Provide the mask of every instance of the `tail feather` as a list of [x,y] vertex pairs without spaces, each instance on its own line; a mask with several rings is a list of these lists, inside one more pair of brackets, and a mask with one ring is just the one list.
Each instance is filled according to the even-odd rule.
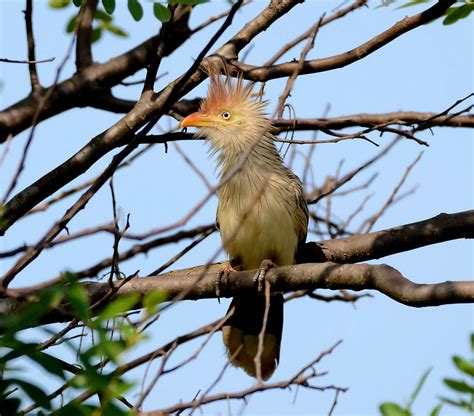
[[[224,343],[232,364],[242,368],[251,376],[257,377],[255,360],[258,350],[258,339],[262,328],[266,302],[266,297],[256,294],[248,294],[241,296],[234,297],[229,309],[235,308],[233,313],[222,330]],[[264,334],[263,348],[261,358],[261,369],[262,377],[265,381],[273,374],[279,360],[283,321],[283,295],[279,294],[270,297],[270,306]]]

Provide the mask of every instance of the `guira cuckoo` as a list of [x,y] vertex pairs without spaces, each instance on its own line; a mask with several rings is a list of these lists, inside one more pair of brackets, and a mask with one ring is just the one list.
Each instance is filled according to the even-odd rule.
[[[272,263],[276,265],[290,265],[295,263],[295,258],[299,245],[305,242],[307,232],[308,212],[301,182],[295,174],[285,166],[275,146],[271,123],[264,113],[266,103],[252,97],[252,85],[245,85],[241,76],[234,82],[229,75],[223,79],[215,68],[209,68],[210,83],[207,97],[200,103],[200,110],[185,117],[181,122],[181,127],[198,127],[197,136],[208,140],[213,154],[217,154],[217,162],[220,169],[220,178],[224,180],[218,192],[217,222],[224,248],[231,258],[231,264],[234,269],[245,270],[259,269],[257,274],[261,277]],[[251,376],[257,377],[255,358],[258,350],[258,336],[262,329],[266,298],[256,290],[254,294],[239,295],[234,297],[229,309],[235,307],[234,311],[222,330],[224,343],[232,364],[242,368]],[[260,357],[261,377],[267,380],[273,373],[279,360],[283,321],[283,294],[271,294],[268,317],[264,331],[263,346]]]

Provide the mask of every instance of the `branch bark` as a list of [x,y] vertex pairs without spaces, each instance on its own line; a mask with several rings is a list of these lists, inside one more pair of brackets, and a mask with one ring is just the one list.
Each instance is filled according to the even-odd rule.
[[87,0],[83,6],[82,17],[78,22],[77,32],[76,55],[76,67],[78,71],[92,64],[93,60],[92,53],[92,28],[95,12],[97,8],[98,0]]
[[[402,304],[413,307],[423,307],[474,302],[474,281],[447,281],[435,284],[420,284],[412,282],[395,269],[385,264],[374,265],[364,264],[339,264],[328,262],[324,263],[311,263],[280,267],[269,270],[266,276],[273,291],[282,292],[301,290],[329,289],[334,290],[344,289],[357,291],[364,290],[375,290]],[[142,296],[157,290],[165,292],[169,300],[179,296],[186,300],[192,300],[216,298],[216,274],[223,266],[217,264],[209,266],[202,266],[144,278],[135,278],[124,284],[119,281],[114,283],[117,287],[112,288],[110,283],[83,282],[92,304],[103,298],[115,290],[113,297],[133,293]],[[256,290],[254,281],[255,271],[232,272],[220,283],[220,297],[229,297]],[[67,305],[62,305],[62,307],[51,311],[43,317],[42,323],[66,322],[75,318],[69,311]],[[28,301],[20,299],[5,299],[0,301],[0,316],[7,316],[18,312]],[[139,308],[141,304],[136,304],[133,309]],[[186,296],[182,297],[184,291]]]
[[301,255],[301,262],[316,262],[355,263],[374,259],[411,250],[429,245],[462,238],[467,239],[474,239],[474,210],[451,214],[442,213],[430,219],[375,232],[338,239],[316,242],[311,242],[306,244]]

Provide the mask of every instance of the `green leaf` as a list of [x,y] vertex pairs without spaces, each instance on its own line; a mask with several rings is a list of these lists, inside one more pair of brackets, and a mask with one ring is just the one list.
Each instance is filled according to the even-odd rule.
[[400,6],[395,9],[396,10],[408,7],[414,6],[420,4],[427,3],[432,1],[434,0],[414,0]]
[[112,17],[108,14],[99,9],[97,11],[96,9],[94,16],[96,20],[99,20],[105,22],[110,22],[112,21]]
[[80,7],[82,5],[82,1],[84,0],[72,0],[74,5],[77,7]]
[[474,410],[471,404],[463,400],[455,401],[451,399],[443,397],[440,397],[440,398],[443,402],[451,405],[457,407],[470,411]]
[[432,369],[433,368],[428,368],[425,372],[421,377],[415,389],[412,394],[408,405],[407,406],[408,409],[411,409],[411,407],[419,393],[424,384]]
[[141,5],[138,0],[128,0],[128,8],[131,14],[135,21],[140,21],[143,16],[143,9]]
[[72,274],[67,274],[70,276],[68,279],[71,283],[66,287],[65,296],[69,302],[72,310],[80,319],[84,321],[88,320],[91,316],[90,305],[88,295],[85,288],[78,283],[75,278]]
[[130,294],[124,295],[110,302],[98,316],[99,321],[103,321],[114,318],[126,311],[130,310],[134,306],[137,304],[139,298],[137,294]]
[[171,4],[191,5],[196,5],[206,3],[210,0],[168,0],[168,3]]
[[473,386],[469,386],[466,382],[463,381],[445,378],[443,381],[450,388],[459,392],[465,393],[469,393],[474,394],[474,388]]
[[383,416],[411,416],[411,412],[408,411],[404,409],[399,405],[397,403],[391,402],[385,402],[379,406],[379,409],[382,415]]
[[431,411],[430,416],[438,416],[441,410],[443,404],[441,403],[439,404]]
[[170,21],[172,15],[170,10],[166,7],[159,3],[154,3],[153,8],[153,10],[155,17],[164,23]]
[[474,333],[471,333],[470,338],[471,347],[471,351],[474,352]]
[[120,408],[115,405],[111,402],[108,402],[101,410],[101,412],[102,416],[132,416],[136,414],[136,413],[126,409]]
[[108,14],[112,14],[114,12],[115,8],[116,5],[115,0],[102,0],[102,4],[104,8]]
[[125,342],[125,345],[128,350],[130,348],[142,340],[147,338],[143,332],[139,331],[133,326],[129,324],[124,320],[123,320],[116,323],[122,337]]
[[66,32],[69,33],[73,33],[75,29],[76,22],[77,16],[75,15],[71,17],[66,26]]
[[2,339],[1,345],[5,348],[11,349],[10,351],[0,357],[0,363],[7,363],[20,357],[27,357],[42,367],[47,371],[64,379],[64,364],[60,359],[39,350],[37,344],[33,343],[27,343],[17,340],[6,342]]
[[[116,379],[115,381],[108,386],[108,391],[115,397],[119,397],[121,396],[128,391],[133,387],[133,384],[125,381],[121,379]],[[137,415],[133,414],[133,416]]]
[[91,39],[92,43],[94,43],[96,42],[101,38],[102,34],[102,29],[100,28],[96,28],[92,30],[91,35]]
[[59,8],[64,8],[70,5],[71,1],[72,0],[49,0],[49,7],[58,9]]
[[[74,401],[72,401],[65,406],[55,410],[54,414],[57,416],[89,416],[97,414],[101,414],[97,411],[101,411],[97,407]],[[95,410],[98,413],[94,413]]]
[[59,359],[53,356],[43,352],[36,350],[31,354],[29,354],[29,357],[44,368],[44,369],[50,373],[65,379],[64,370],[64,363]]
[[107,389],[112,380],[112,376],[109,374],[104,374],[100,373],[93,367],[89,367],[81,373],[73,377],[71,381],[72,385],[79,388],[87,388],[87,389],[95,392],[104,391]]
[[128,37],[128,33],[122,29],[116,26],[111,23],[103,22],[101,25],[102,28],[110,32],[115,35],[122,37]]
[[473,363],[463,359],[462,357],[457,356],[453,356],[452,359],[457,368],[466,374],[471,376],[474,377],[474,365]]
[[158,312],[158,305],[162,303],[167,300],[167,296],[166,292],[158,290],[153,290],[144,297],[142,304],[145,309],[148,316],[152,315]]
[[100,342],[96,346],[92,347],[88,354],[93,354],[99,357],[104,356],[110,359],[114,362],[117,363],[120,355],[125,351],[125,342],[116,340],[111,340],[106,338],[105,334],[100,337]]
[[443,24],[446,25],[450,25],[455,23],[459,20],[468,17],[471,12],[474,8],[474,3],[472,4],[466,4],[462,6],[458,7],[452,7],[448,9],[446,18],[443,20]]
[[397,0],[383,0],[380,2],[382,3],[375,7],[375,9],[376,9],[384,7],[387,7],[394,3]]
[[9,379],[4,381],[9,383],[18,385],[30,398],[33,402],[50,411],[51,407],[50,401],[46,393],[38,387],[30,383],[23,380],[17,379]]

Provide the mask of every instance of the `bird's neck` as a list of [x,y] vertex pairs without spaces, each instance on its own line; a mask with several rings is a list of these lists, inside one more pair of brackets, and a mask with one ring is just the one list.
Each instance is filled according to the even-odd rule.
[[[217,150],[217,156],[220,167],[220,175],[221,179],[225,179],[230,176],[237,176],[244,175],[252,180],[260,172],[272,172],[280,169],[283,165],[282,160],[276,148],[271,136],[263,136],[263,137],[237,142],[231,142]],[[253,175],[249,175],[249,171],[252,171]]]

